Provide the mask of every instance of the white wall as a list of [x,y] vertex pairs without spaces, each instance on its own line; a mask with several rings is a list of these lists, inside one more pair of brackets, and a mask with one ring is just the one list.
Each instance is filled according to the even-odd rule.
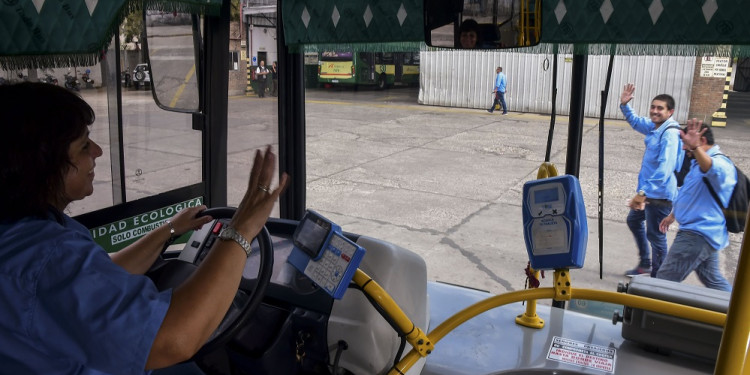
[[[421,51],[419,103],[429,105],[484,109],[489,108],[493,101],[492,92],[496,67],[501,66],[508,79],[506,101],[511,112],[551,113],[553,54],[535,54],[495,51],[474,51],[454,50],[450,51]],[[629,82],[636,83],[635,100],[630,104],[642,115],[646,116],[651,99],[658,94],[665,93],[672,95],[676,100],[675,119],[681,123],[685,123],[688,115],[695,62],[695,57],[651,56],[615,56],[605,118],[623,119],[619,109],[619,96],[623,86]],[[588,56],[585,108],[585,117],[599,117],[602,91],[605,85],[609,56]],[[558,55],[557,95],[556,112],[561,115],[569,115],[572,66],[572,55]]]

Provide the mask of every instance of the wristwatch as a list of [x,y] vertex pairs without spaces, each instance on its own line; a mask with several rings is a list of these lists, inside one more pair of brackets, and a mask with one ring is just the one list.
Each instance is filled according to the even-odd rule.
[[250,243],[238,232],[231,226],[227,226],[219,233],[218,238],[221,240],[233,240],[237,242],[243,249],[248,257],[250,256],[252,249]]
[[645,197],[646,195],[646,194],[644,190],[639,190],[638,193],[639,196],[641,196]]

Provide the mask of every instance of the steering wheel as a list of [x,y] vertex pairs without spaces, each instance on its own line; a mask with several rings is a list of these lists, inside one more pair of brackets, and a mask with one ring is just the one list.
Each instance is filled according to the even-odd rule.
[[[201,357],[226,344],[246,323],[254,314],[260,305],[266,292],[272,274],[274,257],[272,241],[267,228],[263,227],[252,243],[254,248],[257,240],[260,258],[257,280],[253,286],[249,283],[241,282],[234,299],[221,323],[194,357]],[[195,270],[202,257],[197,257],[193,262],[188,262],[178,259],[165,260],[153,267],[146,275],[152,279],[159,290],[163,290],[178,286],[190,276]],[[209,208],[198,215],[201,216],[211,216],[215,219],[227,219],[233,217],[237,208],[225,207]],[[208,236],[214,236],[214,240],[218,240],[210,230]],[[212,249],[200,249],[206,253]]]

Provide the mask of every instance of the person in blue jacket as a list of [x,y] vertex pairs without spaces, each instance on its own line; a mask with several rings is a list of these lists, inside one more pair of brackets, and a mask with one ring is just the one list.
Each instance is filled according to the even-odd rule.
[[652,99],[648,117],[639,117],[628,103],[634,98],[635,85],[628,83],[624,88],[620,98],[620,108],[626,119],[633,129],[644,135],[645,148],[638,177],[637,193],[629,202],[630,211],[627,217],[627,224],[633,235],[638,249],[639,263],[634,269],[626,271],[624,275],[649,274],[655,276],[667,253],[667,243],[666,234],[660,231],[659,226],[662,220],[672,212],[672,203],[677,195],[677,179],[674,173],[676,167],[681,161],[681,144],[679,124],[672,118],[676,101],[668,94],[660,94]]
[[[191,358],[217,328],[233,300],[242,275],[248,253],[238,240],[218,241],[189,279],[177,287],[160,292],[144,274],[158,257],[165,241],[208,223],[212,217],[196,217],[206,206],[186,208],[123,250],[110,254],[95,243],[88,229],[64,213],[68,204],[93,194],[96,159],[102,155],[102,148],[89,137],[89,127],[94,121],[94,112],[82,98],[59,86],[30,82],[0,87],[0,132],[0,243],[0,374],[141,374],[176,364]],[[246,193],[230,224],[243,238],[252,239],[261,230],[286,182],[286,176],[281,176],[278,189],[268,189],[275,171],[275,159],[269,148],[265,153],[257,152]]]
[[507,108],[505,98],[507,81],[506,76],[503,72],[503,68],[499,66],[496,69],[496,75],[493,87],[494,100],[492,105],[487,111],[492,114],[497,104],[501,104],[503,110],[502,115],[507,115]]
[[672,245],[656,276],[658,278],[681,282],[694,270],[699,279],[706,287],[731,292],[731,286],[719,270],[719,251],[729,245],[729,239],[725,217],[722,209],[713,197],[706,183],[710,183],[723,205],[726,206],[737,182],[737,171],[732,161],[721,153],[719,146],[715,144],[711,128],[694,118],[688,121],[688,126],[682,137],[684,147],[693,157],[689,171],[674,203],[673,212],[660,222],[660,230],[665,234],[675,219],[679,224],[679,229]]

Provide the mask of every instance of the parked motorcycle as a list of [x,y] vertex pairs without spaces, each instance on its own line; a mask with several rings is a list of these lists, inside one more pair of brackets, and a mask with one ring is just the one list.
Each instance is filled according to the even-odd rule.
[[45,73],[45,77],[41,78],[40,81],[41,82],[56,85],[58,85],[58,79],[50,74],[49,73]]
[[78,78],[67,73],[64,74],[65,80],[64,84],[67,89],[76,91],[80,91],[80,84]]
[[90,78],[90,71],[88,68],[82,75],[80,80],[84,82],[85,88],[89,89],[93,88],[94,82],[94,80]]

